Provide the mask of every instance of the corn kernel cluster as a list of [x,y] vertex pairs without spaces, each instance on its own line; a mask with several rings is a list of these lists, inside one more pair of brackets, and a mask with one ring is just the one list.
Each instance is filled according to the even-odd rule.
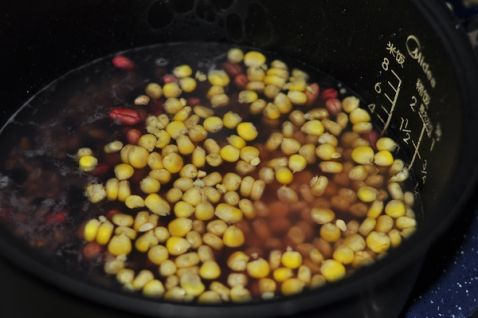
[[[413,209],[414,194],[402,190],[402,184],[409,176],[403,160],[393,158],[397,145],[390,137],[374,138],[370,114],[360,106],[359,99],[352,96],[325,102],[318,99],[318,84],[309,83],[309,74],[297,69],[291,69],[281,60],[268,61],[265,55],[256,51],[245,52],[236,48],[229,51],[224,69],[214,69],[205,74],[184,64],[171,69],[173,81],[147,84],[144,93],[134,99],[134,107],[148,108],[151,103],[162,102],[163,113],[148,116],[136,143],[114,140],[104,146],[104,153],[118,158],[111,178],[86,185],[85,194],[91,203],[118,202],[124,207],[120,211],[86,221],[82,231],[84,240],[104,246],[107,252],[104,269],[127,290],[140,291],[147,296],[176,301],[197,301],[201,303],[242,302],[258,297],[265,299],[294,294],[341,279],[357,268],[375,260],[414,232],[416,225]],[[79,168],[86,172],[94,171],[99,162],[90,148],[80,148],[77,154]],[[128,258],[134,253],[144,254],[146,260],[144,268],[132,268]],[[200,88],[205,88],[206,96],[198,96],[200,103],[190,103],[189,97]],[[229,94],[234,84],[241,89],[237,94]],[[225,263],[218,260],[219,253],[227,256]],[[300,221],[292,222],[291,214],[299,216]]]

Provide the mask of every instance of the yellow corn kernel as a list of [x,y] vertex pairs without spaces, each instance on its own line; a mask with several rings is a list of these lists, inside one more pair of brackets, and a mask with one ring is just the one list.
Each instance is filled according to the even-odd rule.
[[274,270],[272,275],[274,279],[278,282],[282,282],[292,277],[293,277],[294,273],[293,272],[290,268],[282,267],[280,267]]
[[250,113],[253,114],[259,114],[265,109],[266,105],[266,101],[262,99],[258,99],[251,103],[251,104],[249,108]]
[[244,54],[242,50],[237,48],[233,48],[228,51],[227,56],[228,61],[232,62],[233,63],[239,63],[243,60]]
[[138,141],[138,145],[144,148],[148,151],[151,152],[154,150],[157,140],[157,139],[154,135],[150,134],[145,134],[141,136]]
[[149,154],[148,159],[148,165],[151,170],[160,169],[164,168],[163,167],[162,162],[162,158],[160,154],[156,152],[153,152]]
[[196,207],[195,211],[195,215],[196,219],[200,220],[205,221],[212,219],[214,215],[214,208],[212,204],[208,202],[200,202]]
[[281,261],[282,265],[286,267],[291,269],[295,269],[299,268],[302,264],[302,256],[299,252],[295,251],[287,251],[282,254],[282,256]]
[[123,180],[119,182],[118,187],[118,192],[117,199],[122,202],[124,202],[131,194],[131,192],[129,182],[128,180]]
[[194,207],[190,204],[184,201],[178,201],[174,206],[174,212],[177,217],[182,217],[186,218],[191,216],[194,212]]
[[365,241],[361,235],[357,234],[352,234],[344,239],[343,244],[343,245],[348,247],[352,249],[355,252],[365,249],[366,245]]
[[386,150],[382,150],[382,151],[377,152],[374,157],[374,163],[379,166],[390,166],[392,165],[394,160],[393,156],[390,152]]
[[286,81],[286,79],[282,77],[274,75],[266,75],[264,79],[264,83],[267,85],[273,85],[281,88],[285,85]]
[[85,194],[89,201],[93,203],[97,203],[101,201],[106,198],[106,191],[103,185],[101,184],[88,184],[85,190]]
[[248,289],[241,285],[236,285],[231,289],[230,294],[230,298],[232,302],[241,303],[247,302],[251,300],[251,295]]
[[109,221],[108,221],[101,223],[99,227],[98,228],[96,238],[96,242],[101,245],[105,245],[108,244],[113,233],[114,227]]
[[219,131],[223,128],[223,122],[221,118],[216,116],[211,116],[204,120],[203,126],[208,132],[215,133]]
[[145,198],[144,203],[147,208],[152,212],[154,213],[162,216],[169,215],[171,209],[168,202],[155,193],[151,193]]
[[355,162],[359,164],[368,164],[372,162],[374,158],[374,152],[372,148],[368,146],[359,146],[355,148],[354,148],[351,154],[351,156],[354,161]]
[[185,64],[177,66],[173,69],[173,73],[177,78],[181,78],[188,77],[192,75],[192,70],[190,66]]
[[242,211],[239,209],[233,206],[223,203],[221,203],[216,206],[215,213],[215,215],[220,219],[228,223],[236,223],[242,220],[243,216]]
[[151,247],[148,252],[148,258],[151,262],[152,263],[156,265],[160,265],[163,262],[168,259],[169,255],[167,248],[162,245],[157,245],[152,247]]
[[354,258],[354,252],[350,247],[344,246],[339,246],[334,252],[333,254],[333,258],[337,261],[343,264],[351,264]]
[[174,117],[173,118],[174,121],[180,121],[185,122],[185,126],[189,129],[188,125],[193,123],[189,121],[187,123],[186,121],[189,117],[192,111],[192,109],[190,106],[186,106],[182,108],[182,109],[175,113]]
[[142,207],[146,206],[145,205],[143,198],[137,195],[131,195],[126,198],[125,203],[126,206],[131,209]]
[[299,105],[303,105],[306,104],[308,99],[306,94],[304,92],[298,91],[289,91],[287,95],[290,100],[293,104]]
[[153,193],[157,193],[160,189],[160,185],[161,185],[159,181],[151,177],[146,177],[140,181],[140,188],[143,192],[148,194]]
[[119,182],[118,179],[114,178],[110,178],[112,179],[108,179],[105,185],[105,189],[107,198],[109,200],[116,200],[118,195]]
[[322,160],[328,160],[337,159],[337,155],[336,149],[333,145],[327,143],[323,144],[322,144],[317,147],[315,152],[318,158]]
[[318,120],[311,120],[304,123],[301,128],[301,131],[307,134],[314,136],[319,136],[323,134],[324,132],[324,127],[322,123]]
[[161,97],[162,93],[162,89],[160,85],[156,83],[150,83],[146,86],[145,91],[145,93],[150,97],[154,99],[158,99]]
[[168,224],[168,229],[169,231],[172,236],[183,237],[192,229],[192,220],[187,218],[177,218],[173,220]]
[[341,236],[341,232],[339,228],[334,224],[330,223],[329,223],[322,225],[320,228],[320,237],[328,242],[335,242],[339,240]]
[[416,226],[416,220],[410,217],[404,216],[400,216],[396,221],[396,227],[401,230],[411,228],[415,228]]
[[382,212],[384,207],[384,205],[383,201],[374,201],[371,205],[368,211],[367,217],[370,218],[374,219],[378,217]]
[[245,91],[241,91],[238,96],[238,102],[241,103],[251,103],[257,100],[258,99],[258,95],[255,91],[249,90],[243,90]]
[[157,180],[162,184],[165,184],[169,182],[171,178],[171,174],[168,170],[164,169],[156,169],[150,171],[149,176]]
[[331,282],[336,281],[344,277],[346,273],[346,270],[344,266],[339,262],[335,260],[330,259],[324,261],[320,269],[321,273],[327,281]]
[[172,82],[164,84],[163,89],[163,93],[166,98],[176,98],[180,96],[182,91],[178,84],[175,82]]
[[234,146],[235,148],[240,149],[244,148],[246,145],[246,144],[245,140],[240,137],[236,135],[229,135],[231,136],[227,137],[227,141],[228,141],[230,145]]
[[80,169],[87,172],[95,169],[98,163],[98,159],[91,155],[83,155],[85,156],[81,156],[79,160],[79,165]]
[[263,114],[267,119],[272,120],[276,120],[280,118],[281,114],[279,109],[278,106],[272,103],[268,103],[263,112]]
[[289,159],[288,165],[292,172],[299,172],[305,169],[307,165],[307,161],[302,155],[294,154],[290,156]]
[[342,106],[345,112],[350,113],[354,110],[358,108],[360,103],[359,99],[353,96],[351,96],[344,98],[342,101]]
[[312,208],[311,212],[311,216],[314,221],[318,224],[322,225],[324,224],[331,223],[335,218],[335,214],[332,209],[327,208],[315,207],[317,208]]
[[278,182],[282,184],[290,184],[293,180],[293,175],[291,171],[288,168],[284,167],[280,167],[276,170],[275,175],[275,177]]
[[86,224],[84,228],[83,235],[84,239],[87,241],[91,241],[95,240],[96,236],[97,236],[98,230],[101,224],[100,223],[97,219],[90,219]]
[[185,125],[182,121],[171,121],[166,127],[166,132],[174,139],[175,139],[181,135],[185,134],[187,131],[187,129]]
[[268,276],[270,272],[270,267],[267,261],[261,258],[258,258],[258,259],[251,261],[247,264],[247,271],[250,276],[257,279],[263,278]]
[[164,243],[170,236],[170,235],[167,228],[162,226],[161,226],[154,228],[154,235],[158,240],[159,243]]
[[227,264],[230,269],[234,271],[242,271],[246,270],[249,259],[248,255],[241,251],[238,251],[233,253],[229,256],[227,260]]
[[302,292],[305,286],[305,284],[303,281],[296,278],[290,278],[283,282],[281,286],[281,290],[282,294],[287,296],[290,295],[296,294]]
[[124,163],[119,163],[121,164],[116,165],[114,169],[115,175],[118,180],[125,180],[131,178],[134,173],[134,169],[131,165]]
[[377,218],[375,229],[378,232],[387,233],[393,228],[394,222],[394,221],[390,216],[386,215],[382,215]]
[[406,214],[406,209],[405,205],[402,201],[398,200],[391,200],[386,204],[385,209],[385,213],[390,216],[394,218],[398,218]]
[[359,188],[357,192],[357,196],[362,202],[366,202],[366,203],[375,201],[375,200],[377,196],[377,191],[375,188],[368,186],[363,186]]
[[138,146],[131,146],[131,147],[128,153],[128,161],[131,166],[138,169],[144,168],[148,163],[148,159],[149,153],[145,148]]
[[133,225],[134,221],[133,217],[129,215],[120,213],[113,215],[112,220],[113,223],[118,226],[129,227]]
[[247,141],[251,141],[257,138],[258,132],[256,128],[252,123],[248,122],[242,122],[237,125],[237,132],[240,137]]
[[244,146],[240,151],[240,158],[245,161],[249,163],[253,163],[256,165],[260,163],[259,155],[260,153],[259,149],[255,147],[251,146]]
[[166,242],[166,247],[169,253],[170,254],[176,256],[186,253],[189,248],[190,248],[190,243],[184,238],[171,236]]
[[219,266],[216,262],[212,260],[208,260],[208,261],[203,262],[199,270],[199,275],[204,279],[209,280],[213,280],[218,278],[221,274],[221,270]]
[[230,191],[236,191],[239,187],[241,183],[241,178],[238,174],[230,172],[229,172],[225,174],[223,178],[222,183],[224,186],[225,190]]
[[132,245],[130,240],[126,235],[122,234],[120,235],[116,235],[112,237],[108,245],[108,252],[113,255],[115,256],[122,255],[127,255],[131,252],[132,248]]
[[396,247],[400,245],[402,240],[400,233],[400,231],[396,229],[392,229],[388,234],[390,241],[392,247]]
[[229,99],[228,95],[224,94],[220,94],[212,96],[210,102],[211,102],[211,106],[214,108],[225,106],[229,103]]
[[210,70],[208,74],[208,79],[210,83],[214,86],[219,86],[223,87],[228,85],[230,81],[230,79],[226,72],[222,70]]
[[162,149],[163,148],[170,143],[171,139],[171,137],[168,132],[164,130],[160,130],[156,135],[157,137],[157,141],[155,147],[158,148]]
[[224,243],[225,246],[233,248],[238,247],[243,245],[245,241],[245,238],[243,233],[242,230],[235,226],[229,226],[225,231],[223,235],[223,239]]
[[378,139],[376,143],[376,146],[379,151],[387,151],[391,152],[395,150],[397,147],[398,146],[394,140],[388,137],[382,137]]
[[192,153],[194,151],[195,147],[194,142],[193,144],[189,137],[185,135],[180,135],[182,136],[178,136],[177,141],[176,140],[177,144],[179,153],[183,155],[188,155]]
[[222,239],[218,237],[218,236],[208,232],[203,235],[203,242],[209,246],[216,250],[220,250],[222,249],[224,244],[223,243]]
[[184,163],[182,157],[176,153],[170,153],[163,157],[162,162],[163,165],[166,170],[174,174],[179,172],[182,168]]
[[244,56],[244,64],[249,67],[258,67],[262,65],[266,62],[266,57],[261,53],[257,51],[248,51]]
[[199,125],[193,125],[189,130],[188,135],[191,140],[192,141],[198,143],[196,142],[200,142],[206,139],[207,137],[207,132],[205,128],[203,126]]
[[183,92],[189,93],[193,92],[196,88],[197,87],[197,83],[195,79],[191,77],[184,77],[186,78],[182,78],[179,80],[180,88],[181,88]]
[[356,108],[351,112],[349,116],[350,120],[351,123],[354,124],[366,122],[370,122],[371,118],[370,119],[370,114],[365,110],[361,108]]
[[185,192],[182,199],[187,202],[194,206],[195,206],[201,202],[202,200],[201,192],[199,188],[197,187],[193,187],[189,189],[185,191]]
[[390,240],[387,234],[373,231],[366,238],[367,247],[374,252],[378,254],[386,252],[390,247]]
[[140,106],[144,106],[148,105],[151,99],[149,96],[143,94],[138,96],[134,99],[134,105]]
[[206,154],[205,150],[201,147],[200,148],[199,146],[195,148],[192,154],[192,158],[191,161],[192,163],[195,167],[200,168],[204,166],[206,162]]
[[342,163],[338,162],[330,161],[324,161],[320,163],[319,166],[322,172],[326,173],[330,173],[335,174],[342,172],[343,168],[343,167]]
[[240,150],[231,145],[227,145],[220,149],[220,155],[222,158],[223,159],[228,162],[236,162],[239,158],[240,154]]
[[165,289],[161,281],[154,279],[145,284],[143,288],[143,294],[147,297],[155,298],[159,298],[163,296]]
[[264,279],[260,279],[258,284],[259,290],[263,299],[273,298],[275,294],[276,288],[277,290],[277,285],[275,281],[269,278],[262,278]]

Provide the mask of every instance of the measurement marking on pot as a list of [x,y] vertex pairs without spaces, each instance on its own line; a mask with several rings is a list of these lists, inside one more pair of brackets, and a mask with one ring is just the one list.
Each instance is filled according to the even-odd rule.
[[415,150],[412,158],[408,167],[409,171],[411,169],[417,157],[420,159],[422,159],[422,158],[419,152],[420,145],[421,145],[424,134],[426,130],[425,125],[423,125],[421,130],[419,138],[416,144],[413,140],[411,142]]
[[392,89],[394,93],[393,98],[391,98],[385,91],[383,95],[387,98],[387,100],[390,102],[391,106],[390,110],[386,111],[388,117],[386,121],[382,130],[382,132],[386,131],[391,122],[392,117],[394,112],[401,89],[402,81],[401,79],[393,69],[390,69],[391,72],[395,77],[398,83],[394,85],[388,80],[387,82],[388,86]]

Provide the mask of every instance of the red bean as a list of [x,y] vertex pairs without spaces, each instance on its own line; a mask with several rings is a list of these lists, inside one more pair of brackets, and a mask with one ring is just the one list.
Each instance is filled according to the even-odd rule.
[[104,163],[99,163],[91,173],[94,176],[100,176],[105,174],[110,171],[110,167],[108,164]]
[[337,98],[338,94],[337,90],[333,88],[328,88],[322,91],[322,97],[325,101],[326,100],[333,98]]
[[60,224],[65,222],[67,217],[65,212],[63,211],[59,211],[52,214],[49,214],[46,219],[46,223],[51,225],[56,224]]
[[201,103],[199,98],[193,97],[189,97],[187,101],[187,105],[191,106],[195,106],[200,104]]
[[112,210],[108,210],[105,215],[107,218],[111,220],[114,215],[121,213],[119,210],[115,209],[110,209]]
[[140,122],[141,122],[142,119],[138,111],[129,108],[121,107],[115,107],[110,111],[109,116],[110,118],[119,123],[125,125],[134,125]]
[[224,62],[223,67],[225,70],[229,75],[229,76],[234,77],[239,74],[242,73],[242,68],[239,64],[231,63],[225,63]]
[[307,104],[310,105],[314,103],[317,99],[319,95],[320,91],[320,87],[319,84],[315,83],[313,83],[309,85],[309,89],[306,92],[307,100]]
[[363,134],[362,135],[361,137],[369,141],[372,146],[375,147],[376,147],[376,143],[379,137],[378,131],[372,130],[371,131]]
[[126,137],[129,144],[137,144],[138,141],[141,136],[141,131],[138,129],[129,129],[127,132]]
[[102,251],[102,247],[98,244],[94,242],[88,242],[83,248],[82,253],[85,259],[90,260],[91,260],[99,256]]
[[177,78],[173,75],[171,74],[167,74],[165,75],[164,75],[162,79],[165,84],[168,83],[177,82]]
[[335,115],[339,113],[342,109],[342,105],[340,100],[336,98],[331,98],[326,100],[325,104],[328,111],[331,115]]
[[241,88],[245,88],[246,86],[248,81],[246,75],[241,73],[241,74],[236,75],[234,78],[234,82],[237,87]]
[[123,55],[117,55],[112,59],[112,63],[116,68],[124,70],[130,70],[134,69],[135,65],[133,61],[125,56]]

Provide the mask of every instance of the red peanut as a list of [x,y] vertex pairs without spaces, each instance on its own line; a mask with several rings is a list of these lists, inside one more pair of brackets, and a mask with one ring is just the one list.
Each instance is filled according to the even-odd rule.
[[124,125],[134,125],[140,122],[142,119],[139,113],[135,110],[129,108],[121,107],[116,107],[111,110],[109,114],[109,117],[115,121],[120,123]]
[[327,99],[325,103],[327,109],[331,115],[335,115],[339,113],[342,109],[342,105],[340,100],[336,98],[329,98],[331,99]]
[[62,211],[59,211],[52,214],[48,215],[46,219],[46,223],[51,225],[54,224],[59,224],[63,223],[66,219],[66,213]]
[[241,74],[236,75],[234,78],[234,82],[237,87],[241,88],[245,88],[248,82],[246,75],[241,73]]
[[319,95],[320,91],[320,87],[319,84],[315,83],[311,83],[306,91],[307,100],[307,104],[310,105],[314,103],[317,99]]
[[125,56],[123,55],[117,55],[112,59],[112,63],[116,68],[124,70],[130,70],[134,69],[135,65],[133,61]]
[[141,136],[141,131],[137,129],[129,129],[127,132],[127,136],[126,136],[128,143],[133,144],[137,144],[138,141]]
[[169,74],[165,74],[167,75],[164,75],[162,79],[165,84],[168,83],[177,82],[177,78],[173,75]]
[[88,242],[83,248],[82,253],[85,259],[90,260],[98,256],[102,251],[102,247],[98,244],[94,242]]
[[337,90],[333,88],[328,88],[322,91],[322,97],[325,101],[326,100],[333,98],[337,98],[338,94]]
[[109,165],[104,163],[99,163],[91,173],[94,176],[100,176],[105,174],[110,170],[110,166]]
[[224,62],[223,67],[225,70],[229,75],[229,76],[234,77],[242,73],[242,68],[239,64],[229,63],[225,63]]

